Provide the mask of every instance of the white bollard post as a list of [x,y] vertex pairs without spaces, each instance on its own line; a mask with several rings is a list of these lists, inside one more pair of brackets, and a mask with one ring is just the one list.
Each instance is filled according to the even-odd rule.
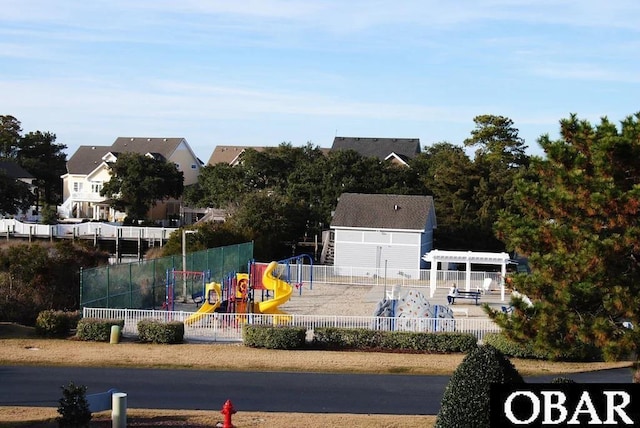
[[112,428],[126,428],[127,424],[127,393],[114,393],[112,396],[112,413],[111,417],[112,421]]

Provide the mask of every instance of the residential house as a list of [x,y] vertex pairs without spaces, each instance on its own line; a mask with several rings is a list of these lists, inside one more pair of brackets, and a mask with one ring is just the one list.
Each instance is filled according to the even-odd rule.
[[[0,173],[10,179],[23,182],[30,186],[31,190],[35,190],[34,182],[35,177],[23,168],[17,163],[12,161],[4,160],[0,162]],[[36,207],[32,207],[25,211],[17,213],[18,214],[14,217],[18,219],[31,221],[37,219],[37,212]]]
[[248,149],[252,149],[261,152],[267,148],[265,147],[237,146],[216,146],[207,164],[209,165],[213,165],[221,163],[226,163],[232,166],[238,165],[241,161],[241,155]]
[[[63,182],[63,203],[58,209],[60,216],[64,218],[101,220],[112,221],[122,221],[125,215],[109,207],[108,200],[100,194],[103,184],[111,179],[108,164],[116,161],[120,153],[137,153],[165,159],[169,162],[173,162],[183,174],[185,186],[196,183],[202,163],[195,154],[184,138],[158,138],[118,137],[111,146],[81,146],[69,159],[67,163],[67,173],[62,176]],[[150,219],[157,220],[178,219],[182,217],[181,205],[180,201],[173,200],[160,203],[150,211]]]
[[347,267],[358,269],[360,275],[373,275],[389,277],[419,277],[419,270],[428,267],[422,256],[433,248],[433,233],[437,225],[433,198],[429,196],[409,195],[343,193],[340,197],[330,227],[332,236],[333,263],[337,271]]
[[[232,166],[236,166],[241,162],[243,154],[249,149],[255,150],[259,152],[263,152],[269,147],[261,146],[217,146],[214,150],[207,164],[209,165],[213,165],[221,163],[226,163]],[[326,155],[330,150],[326,148],[320,148],[321,152]],[[274,149],[277,147],[272,147],[270,148]]]
[[351,137],[335,137],[332,146],[331,151],[342,150],[354,150],[364,157],[373,157],[399,165],[403,166],[407,166],[409,160],[421,153],[419,138],[373,138]]

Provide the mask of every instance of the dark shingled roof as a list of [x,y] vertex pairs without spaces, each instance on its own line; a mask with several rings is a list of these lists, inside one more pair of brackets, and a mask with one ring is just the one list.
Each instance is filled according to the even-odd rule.
[[9,161],[0,161],[0,171],[8,177],[16,180],[21,179],[32,179],[35,177],[27,171],[22,167],[15,162]]
[[364,157],[374,157],[383,160],[393,153],[405,159],[411,159],[420,153],[420,140],[417,138],[372,138],[350,137],[335,137],[331,150],[354,150]]
[[102,163],[102,157],[108,153],[112,153],[117,156],[118,153],[125,153],[130,152],[142,154],[150,153],[156,158],[160,158],[169,159],[178,146],[185,139],[181,138],[168,138],[118,137],[111,146],[80,146],[67,163],[67,172],[71,174],[88,175],[98,166]]
[[386,229],[424,230],[428,217],[433,211],[433,198],[429,196],[407,195],[373,194],[365,194],[345,193],[340,196],[331,224],[331,228],[342,227]]
[[80,146],[72,156],[67,160],[67,171],[69,174],[88,175],[98,167],[102,162],[102,157],[111,151],[111,146]]
[[145,154],[149,153],[162,155],[165,159],[169,159],[179,145],[184,139],[182,138],[163,138],[123,137],[118,137],[113,144],[110,151],[123,153],[126,152],[132,152],[141,154]]

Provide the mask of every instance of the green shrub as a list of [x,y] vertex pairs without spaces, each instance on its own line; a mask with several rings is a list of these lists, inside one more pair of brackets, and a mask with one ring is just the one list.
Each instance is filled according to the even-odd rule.
[[306,329],[302,327],[279,326],[257,325],[251,325],[247,324],[243,326],[243,337],[244,345],[250,347],[273,349],[301,349],[305,347],[306,341]]
[[489,413],[490,407],[490,388],[492,383],[524,383],[523,379],[508,359],[497,349],[488,345],[484,345],[471,350],[465,357],[453,374],[445,390],[436,422],[435,427],[442,428],[475,427],[479,428],[490,427]]
[[182,343],[184,339],[184,334],[185,330],[183,322],[174,321],[168,322],[164,322],[154,319],[144,319],[139,322],[137,326],[138,330],[138,337],[141,342],[146,342],[162,344],[171,344]]
[[83,318],[78,322],[76,335],[79,339],[87,341],[94,341],[109,342],[111,334],[111,327],[115,325],[120,326],[120,337],[122,334],[122,330],[124,327],[124,320],[105,319],[95,318]]
[[385,331],[370,330],[360,328],[362,329],[342,329],[342,343],[345,348],[356,349],[361,349],[380,348],[385,333]]
[[402,350],[415,352],[438,353],[467,352],[477,346],[477,339],[472,334],[443,332],[439,333],[428,333],[397,331],[386,331],[362,329],[330,328],[315,328],[313,342],[314,346],[324,349],[365,349],[390,350]]
[[89,423],[92,417],[86,397],[86,386],[76,386],[72,381],[66,386],[62,386],[63,396],[59,401],[59,406],[57,410],[60,415],[56,420],[60,428],[81,428],[90,427]]
[[46,337],[67,337],[70,333],[71,329],[76,328],[80,315],[79,311],[68,312],[66,311],[46,310],[39,313],[35,323],[35,330],[38,335]]
[[314,346],[323,348],[324,349],[341,349],[345,348],[343,340],[343,332],[345,329],[334,327],[323,327],[314,329],[313,344]]
[[467,333],[453,333],[449,332],[435,333],[399,332],[385,332],[384,336],[384,340],[381,345],[382,349],[397,350],[402,350],[432,353],[448,353],[461,352],[466,353],[477,346],[477,340],[474,335]]

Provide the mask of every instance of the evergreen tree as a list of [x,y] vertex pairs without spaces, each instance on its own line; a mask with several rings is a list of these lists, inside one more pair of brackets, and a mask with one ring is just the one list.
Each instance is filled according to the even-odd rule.
[[[566,347],[598,347],[609,360],[624,357],[637,350],[640,294],[640,113],[622,120],[620,129],[604,117],[596,127],[574,115],[561,121],[561,139],[553,141],[546,135],[539,140],[547,158],[533,158],[530,166],[516,181],[511,206],[501,214],[498,225],[499,236],[509,247],[527,256],[532,270],[532,275],[514,277],[514,286],[534,302],[532,308],[516,301],[516,309],[510,317],[491,311],[492,316],[512,339],[531,342],[561,358]],[[636,329],[624,328],[630,321]]]
[[0,169],[0,215],[14,215],[21,211],[27,210],[35,201],[35,196],[28,184],[10,177],[8,177],[4,169]]
[[517,172],[528,164],[529,158],[525,152],[527,147],[523,139],[518,136],[518,130],[511,119],[502,116],[488,115],[483,115],[473,118],[477,128],[471,132],[471,137],[464,140],[464,146],[477,148],[473,162],[477,179],[473,193],[469,199],[477,208],[475,224],[486,242],[486,249],[496,251],[504,251],[504,244],[495,240],[494,224],[498,218],[498,214],[506,205],[508,196]]
[[11,115],[0,115],[0,159],[15,159],[17,153],[22,131],[21,122]]
[[60,203],[62,199],[62,181],[61,177],[66,171],[66,155],[63,151],[67,146],[63,144],[56,144],[56,135],[48,132],[35,131],[27,134],[21,138],[17,155],[18,163],[35,177],[35,183],[38,190],[38,196],[39,202],[43,205],[56,205]]

